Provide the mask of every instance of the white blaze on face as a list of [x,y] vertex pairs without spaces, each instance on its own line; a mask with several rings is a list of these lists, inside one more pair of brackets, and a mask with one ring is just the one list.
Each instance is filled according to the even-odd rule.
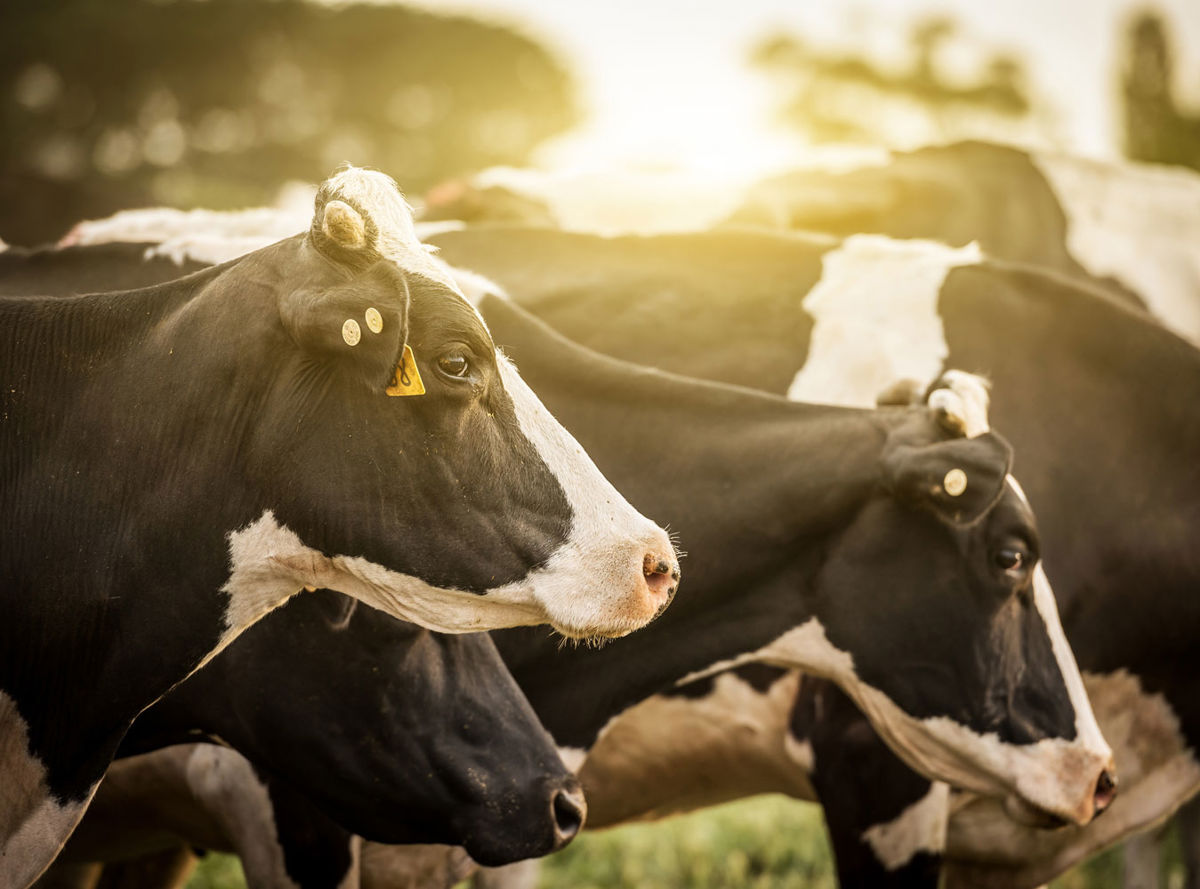
[[[1063,678],[1076,718],[1076,742],[1098,755],[1106,755],[1111,759],[1112,755],[1110,747],[1100,729],[1075,658],[1062,626],[1055,596],[1041,562],[1035,566],[1033,577],[1034,603],[1048,634],[1056,661]],[[1011,474],[1006,477],[1007,483],[1028,507],[1028,499],[1016,479]]]
[[939,294],[948,272],[955,267],[977,263],[982,257],[976,243],[957,250],[930,241],[899,241],[873,235],[855,235],[824,256],[822,277],[803,301],[804,309],[815,319],[806,363],[789,386],[788,399],[862,407],[874,407],[876,395],[899,379],[931,382],[940,372],[948,352],[938,308]]
[[870,845],[877,859],[888,870],[896,870],[910,862],[915,855],[921,852],[940,854],[945,848],[949,809],[949,786],[935,780],[925,796],[905,809],[899,816],[891,821],[873,826],[863,833],[862,839]]
[[1124,163],[1117,165],[1051,154],[1031,154],[1031,160],[1048,182],[1066,216],[1068,252],[1093,276],[1112,276],[1137,293],[1145,301],[1150,312],[1181,335],[1200,345],[1200,175],[1184,169]]
[[15,701],[0,690],[0,889],[20,889],[32,883],[56,856],[78,822],[95,790],[94,785],[85,801],[63,803],[53,797],[48,789],[46,768],[40,760],[30,754],[28,726],[17,710]]
[[498,364],[506,390],[511,398],[522,432],[561,487],[573,513],[570,537],[546,562],[525,579],[488,593],[499,601],[525,602],[530,597],[549,617],[551,623],[569,635],[591,635],[597,626],[607,635],[624,635],[652,619],[666,599],[648,590],[643,573],[644,558],[650,553],[674,562],[674,551],[665,532],[635,510],[600,472],[585,451],[551,415],[506,359],[499,355]]

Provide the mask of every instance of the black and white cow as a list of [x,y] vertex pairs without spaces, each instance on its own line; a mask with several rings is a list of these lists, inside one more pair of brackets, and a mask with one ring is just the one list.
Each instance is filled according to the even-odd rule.
[[827,232],[841,237],[865,233],[933,240],[959,247],[975,241],[988,256],[1032,264],[1091,279],[1120,298],[1137,300],[1178,333],[1200,344],[1200,175],[1187,169],[1127,163],[1109,163],[985,142],[962,142],[894,154],[884,163],[841,172],[799,171],[768,179],[751,188],[742,207],[730,219],[734,223]]
[[[931,399],[938,409],[851,410],[794,404],[737,388],[706,385],[603,359],[553,335],[504,301],[488,298],[481,305],[490,327],[594,455],[645,510],[666,518],[690,548],[689,593],[648,629],[598,649],[566,648],[519,630],[495,634],[507,662],[557,742],[582,756],[615,716],[644,698],[700,671],[749,660],[803,666],[829,676],[853,696],[904,755],[922,769],[1003,797],[1021,814],[1085,822],[1112,798],[1106,746],[1097,734],[1057,620],[1052,597],[1036,563],[1038,543],[1030,512],[1008,476],[1009,452],[993,432],[963,429],[986,420],[981,388],[972,379],[951,375]],[[632,440],[649,427],[656,450],[637,462],[624,459]]]
[[336,589],[393,615],[450,632],[546,622],[571,636],[622,635],[646,623],[667,605],[678,581],[675,557],[666,533],[627,505],[497,352],[478,314],[414,236],[408,208],[390,178],[349,168],[323,183],[311,230],[221,266],[158,287],[75,298],[11,297],[0,300],[0,503],[5,543],[0,564],[0,826],[0,886],[26,886],[49,863],[82,813],[123,735],[136,715],[260,618],[306,586]]
[[[1200,787],[1200,770],[1193,752],[1200,737],[1196,671],[1188,669],[1200,619],[1187,592],[1200,581],[1200,559],[1191,543],[1200,495],[1200,470],[1190,457],[1200,446],[1200,353],[1140,313],[1060,275],[981,259],[976,250],[858,236],[841,242],[746,231],[648,239],[613,239],[544,231],[451,232],[436,238],[444,257],[494,277],[552,325],[602,350],[629,357],[628,343],[646,335],[648,318],[674,318],[672,347],[655,353],[660,366],[812,399],[864,405],[896,378],[932,379],[948,364],[985,373],[995,381],[994,419],[1017,443],[1019,477],[1034,506],[1066,628],[1085,672],[1102,728],[1115,746],[1123,793],[1104,818],[1087,827],[1039,833],[1021,828],[983,801],[955,815],[950,829],[950,853],[978,884],[990,870],[1002,885],[1037,885],[1099,848],[1165,817]],[[908,796],[887,800],[886,825],[866,805],[844,848],[857,846],[895,870],[922,852],[941,852],[935,821],[947,817],[927,785],[908,781]],[[828,776],[826,805],[847,803],[855,774]],[[745,708],[748,686],[730,678],[730,708]],[[592,785],[593,823],[603,823],[606,802]],[[801,768],[809,761],[803,748],[789,742]],[[517,266],[521,260],[537,256],[537,272]],[[660,732],[663,720],[648,713],[645,723]],[[662,797],[653,806],[666,811],[673,803]],[[733,784],[715,794],[741,795]],[[784,711],[773,722],[787,725],[791,715]]]

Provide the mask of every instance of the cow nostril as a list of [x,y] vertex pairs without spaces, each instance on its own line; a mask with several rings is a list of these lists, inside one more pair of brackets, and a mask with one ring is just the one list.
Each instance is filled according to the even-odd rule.
[[573,839],[581,829],[586,817],[586,803],[581,790],[556,790],[552,800],[552,813],[555,826],[555,849],[561,848]]
[[1117,792],[1117,778],[1110,770],[1106,769],[1101,772],[1096,784],[1094,796],[1094,811],[1097,816],[1107,809],[1113,801]]
[[652,553],[647,553],[643,560],[643,573],[652,590],[677,584],[680,579],[680,571],[677,561]]

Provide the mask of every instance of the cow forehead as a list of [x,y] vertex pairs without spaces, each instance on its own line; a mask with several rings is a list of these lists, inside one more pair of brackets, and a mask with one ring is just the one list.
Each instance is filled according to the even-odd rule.
[[459,298],[465,299],[445,264],[435,258],[420,240],[414,226],[412,211],[394,180],[382,172],[348,166],[323,182],[315,199],[318,211],[331,200],[342,200],[363,215],[374,235],[374,249],[384,258],[396,263],[402,270],[417,273],[444,285]]

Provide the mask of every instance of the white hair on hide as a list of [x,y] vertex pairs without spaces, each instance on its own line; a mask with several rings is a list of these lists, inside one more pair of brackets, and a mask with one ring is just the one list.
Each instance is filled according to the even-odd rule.
[[928,405],[943,412],[944,421],[955,431],[967,437],[974,437],[989,431],[988,409],[990,400],[989,383],[984,377],[958,370],[946,370],[935,382],[926,400]]

